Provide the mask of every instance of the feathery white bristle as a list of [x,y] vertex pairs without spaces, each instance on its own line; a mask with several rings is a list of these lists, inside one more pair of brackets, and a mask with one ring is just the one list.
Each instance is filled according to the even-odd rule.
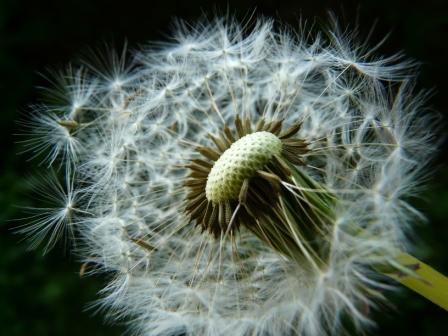
[[[70,72],[59,85],[66,104],[37,106],[30,126],[35,135],[27,142],[33,154],[48,150],[47,163],[56,164],[56,157],[74,168],[75,174],[66,177],[69,185],[83,185],[75,196],[83,199],[81,213],[74,212],[74,229],[78,242],[75,252],[96,272],[113,272],[116,278],[105,288],[103,303],[113,318],[130,320],[131,329],[142,335],[279,335],[286,334],[321,335],[341,331],[341,317],[347,314],[359,328],[370,325],[368,309],[379,297],[369,296],[364,288],[385,288],[388,284],[369,269],[371,265],[386,260],[394,250],[407,244],[406,235],[412,219],[418,212],[406,202],[419,182],[420,172],[433,150],[431,118],[421,107],[424,96],[412,94],[413,63],[401,61],[401,56],[375,58],[369,49],[335,27],[327,39],[318,33],[313,39],[304,29],[294,34],[274,29],[271,20],[259,20],[250,31],[233,22],[216,19],[190,27],[180,22],[171,42],[139,51],[129,63],[116,55],[101,65],[109,71],[101,72],[93,66]],[[304,270],[242,228],[235,240],[212,238],[193,226],[183,212],[185,163],[197,156],[195,145],[210,146],[207,134],[220,132],[225,124],[230,124],[237,117],[284,119],[284,124],[303,123],[298,135],[307,142],[310,150],[305,156],[304,170],[338,197],[328,268],[321,272]],[[36,244],[44,234],[59,236],[64,220],[63,211],[75,194],[70,197],[56,194],[64,204],[25,230],[35,235]],[[79,125],[74,131],[60,125],[63,120],[73,120]],[[352,233],[354,226],[363,230],[363,236]]]

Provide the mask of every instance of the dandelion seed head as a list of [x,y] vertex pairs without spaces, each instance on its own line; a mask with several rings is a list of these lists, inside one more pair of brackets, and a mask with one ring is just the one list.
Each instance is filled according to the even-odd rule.
[[[31,139],[26,143],[32,153],[49,152],[46,162],[72,167],[66,176],[81,202],[65,201],[56,223],[70,211],[70,222],[77,241],[75,252],[96,273],[113,274],[113,279],[102,292],[102,307],[107,308],[112,319],[129,319],[135,333],[145,335],[318,335],[333,334],[343,331],[343,317],[348,315],[360,330],[372,324],[367,308],[384,299],[381,292],[389,284],[371,268],[387,261],[397,248],[409,245],[407,236],[414,218],[422,215],[407,202],[417,189],[424,166],[434,150],[433,118],[423,107],[425,94],[414,94],[412,82],[413,62],[402,61],[402,56],[374,57],[375,52],[335,25],[324,33],[311,34],[305,27],[294,33],[274,27],[272,20],[260,19],[249,28],[233,21],[217,19],[192,26],[179,21],[171,42],[147,47],[132,54],[131,60],[120,54],[100,59],[101,66],[71,68],[56,84],[57,103],[35,107],[35,118],[29,124]],[[62,227],[44,218],[27,230],[39,238]]]

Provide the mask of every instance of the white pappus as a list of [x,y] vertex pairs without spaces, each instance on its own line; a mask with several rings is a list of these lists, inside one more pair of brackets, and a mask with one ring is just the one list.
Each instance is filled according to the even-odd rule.
[[[217,19],[191,26],[183,22],[178,23],[172,40],[135,53],[130,61],[112,52],[101,61],[103,70],[85,64],[62,75],[57,95],[64,100],[37,106],[30,125],[30,150],[35,153],[51,149],[45,161],[50,165],[66,167],[64,177],[70,204],[70,218],[64,220],[48,210],[28,231],[33,239],[41,222],[43,231],[35,240],[40,241],[47,232],[54,239],[60,234],[51,234],[51,224],[60,233],[62,223],[69,224],[76,242],[73,249],[85,264],[87,272],[113,274],[113,280],[104,288],[101,303],[111,318],[128,320],[131,330],[140,335],[319,335],[339,333],[344,327],[344,315],[360,330],[373,324],[368,310],[381,300],[390,283],[374,270],[401,249],[407,249],[410,223],[419,214],[407,201],[419,185],[422,169],[433,151],[433,117],[422,106],[426,95],[413,93],[414,63],[403,61],[401,56],[374,57],[374,49],[355,42],[356,36],[334,27],[320,32],[306,25],[296,32],[278,27],[270,19],[263,19],[243,26],[229,19]],[[226,173],[212,172],[219,184],[206,187],[219,195],[212,199],[204,187],[215,160]],[[265,152],[260,144],[273,145]]]

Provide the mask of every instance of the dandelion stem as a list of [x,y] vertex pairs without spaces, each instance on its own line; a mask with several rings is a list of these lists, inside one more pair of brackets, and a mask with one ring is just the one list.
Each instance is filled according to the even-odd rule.
[[388,276],[436,304],[448,311],[448,278],[414,257],[406,253],[400,253],[391,264],[394,270],[383,272]]

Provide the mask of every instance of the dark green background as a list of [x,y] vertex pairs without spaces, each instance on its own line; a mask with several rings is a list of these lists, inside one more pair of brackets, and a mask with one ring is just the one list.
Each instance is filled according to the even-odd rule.
[[[402,50],[409,56],[423,62],[417,88],[435,89],[428,105],[447,117],[448,79],[448,8],[446,0],[425,0],[414,6],[403,0],[347,1],[342,3],[334,1],[233,1],[218,3],[207,1],[162,1],[153,4],[150,0],[138,2],[124,0],[119,2],[101,0],[29,1],[0,0],[0,142],[1,146],[0,165],[0,335],[119,335],[125,328],[103,325],[102,317],[85,311],[86,304],[96,299],[95,293],[101,288],[102,280],[97,278],[78,278],[79,265],[58,245],[49,255],[42,257],[42,250],[26,252],[27,244],[10,231],[17,223],[8,220],[24,216],[17,206],[38,205],[38,200],[31,196],[26,180],[36,170],[35,163],[27,162],[27,155],[16,155],[19,150],[14,133],[21,133],[16,123],[20,116],[26,116],[29,104],[35,103],[38,98],[37,86],[46,85],[39,73],[50,67],[58,69],[85,52],[88,47],[102,47],[104,42],[114,42],[119,46],[126,38],[132,47],[150,40],[162,40],[167,35],[173,16],[194,20],[203,13],[225,12],[227,8],[241,18],[253,12],[273,16],[295,25],[300,15],[311,20],[315,17],[322,21],[326,21],[326,11],[332,10],[346,22],[354,23],[357,17],[362,30],[367,32],[378,19],[373,41],[379,41],[386,33],[391,32],[390,37],[379,52],[389,54]],[[421,200],[415,200],[414,204],[429,216],[429,223],[416,227],[416,241],[419,257],[448,275],[447,245],[448,241],[448,153],[445,142],[432,166],[431,178]],[[396,308],[386,307],[375,315],[380,324],[371,334],[448,335],[448,313],[404,289],[391,297]],[[440,135],[447,133],[445,127]]]

